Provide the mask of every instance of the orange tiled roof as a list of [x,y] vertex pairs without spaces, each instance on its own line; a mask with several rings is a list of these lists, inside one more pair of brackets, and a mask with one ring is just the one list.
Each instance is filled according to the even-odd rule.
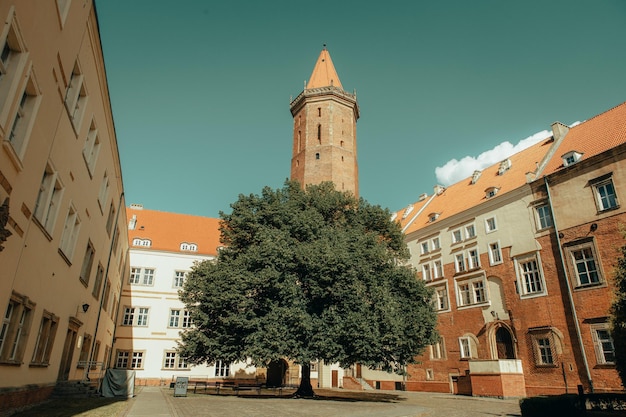
[[309,89],[332,86],[343,89],[337,73],[334,66],[329,53],[324,46],[319,56],[312,73],[307,85],[306,88]]
[[[141,246],[132,246],[134,238],[151,240],[150,249],[186,253],[192,253],[215,256],[220,245],[220,238],[219,225],[220,219],[144,209],[136,209],[131,206],[126,209],[128,222],[136,215],[136,222],[134,230],[130,230],[128,235],[131,248],[141,248]],[[197,252],[184,251],[180,250],[181,243],[197,244]]]
[[617,146],[626,142],[626,102],[625,102],[570,129],[565,136],[551,159],[546,166],[541,174],[547,175],[551,174],[563,168],[562,156],[571,151],[575,151],[582,154],[581,160],[587,159]]
[[[518,188],[527,183],[526,174],[536,171],[537,165],[548,151],[553,143],[552,137],[542,141],[509,157],[510,167],[502,175],[498,174],[500,163],[495,164],[483,170],[475,183],[471,184],[473,178],[469,177],[446,188],[440,194],[435,196],[425,209],[417,216],[405,230],[407,234],[420,229],[428,225],[430,216],[433,212],[438,214],[437,222],[479,205],[487,200],[486,193],[489,188],[494,187],[498,190],[495,198],[500,197],[504,194]],[[397,218],[401,217],[404,210],[398,212]],[[430,201],[430,197],[425,200]]]

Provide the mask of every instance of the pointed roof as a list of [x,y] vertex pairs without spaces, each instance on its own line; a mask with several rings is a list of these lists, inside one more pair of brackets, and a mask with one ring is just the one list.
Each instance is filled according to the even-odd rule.
[[332,86],[343,89],[337,73],[334,66],[329,53],[325,45],[318,58],[306,88],[309,89]]

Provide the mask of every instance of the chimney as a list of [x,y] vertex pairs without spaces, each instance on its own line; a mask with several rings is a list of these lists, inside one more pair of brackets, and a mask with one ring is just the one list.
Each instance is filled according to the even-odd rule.
[[551,126],[554,139],[555,142],[557,142],[563,138],[568,132],[570,128],[566,125],[558,121],[553,123],[552,124]]

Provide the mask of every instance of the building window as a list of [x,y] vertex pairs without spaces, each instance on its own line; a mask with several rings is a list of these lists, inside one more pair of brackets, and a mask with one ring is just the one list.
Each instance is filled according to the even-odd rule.
[[455,243],[462,242],[463,238],[462,237],[462,231],[459,229],[452,231],[452,242]]
[[570,258],[576,277],[576,286],[580,287],[591,286],[599,284],[602,282],[602,277],[599,268],[599,262],[597,262],[595,252],[591,243],[587,245],[580,245],[569,250]]
[[424,281],[430,281],[432,280],[430,264],[427,263],[427,264],[422,265],[422,273]]
[[105,171],[103,175],[103,177],[100,188],[98,198],[98,202],[102,211],[104,211],[105,204],[108,198],[109,188],[109,180],[107,172]]
[[489,251],[490,265],[494,265],[502,263],[502,255],[500,247],[499,242],[494,242],[489,244]]
[[84,334],[80,352],[77,367],[82,368],[89,366],[88,364],[92,341],[92,335]]
[[31,74],[28,79],[21,96],[8,136],[8,141],[17,157],[21,162],[32,129],[40,101],[40,94]]
[[596,354],[597,363],[602,365],[611,364],[615,364],[615,352],[614,343],[609,330],[608,324],[604,323],[599,325],[594,325],[591,327],[592,337]]
[[97,270],[95,278],[94,285],[92,292],[92,296],[97,300],[99,300],[100,296],[100,292],[102,287],[102,283],[104,275],[104,270],[103,266],[99,263],[98,262]]
[[315,159],[318,160],[320,159],[320,154],[318,153],[315,154]]
[[579,161],[582,157],[583,154],[576,151],[569,151],[561,157],[563,161],[563,166],[567,167],[574,164]]
[[149,239],[134,238],[131,245],[136,246],[151,247],[151,240]]
[[465,231],[466,239],[470,239],[475,237],[476,235],[475,231],[475,227],[473,224],[465,227]]
[[73,205],[70,205],[66,218],[59,248],[65,256],[67,260],[71,262],[81,224],[77,211]]
[[80,124],[85,111],[87,100],[87,94],[84,83],[84,77],[80,69],[78,62],[76,62],[70,77],[70,79],[66,93],[65,101],[65,105],[71,120],[73,126],[76,132],[78,132],[80,128]]
[[477,357],[477,343],[474,337],[469,335],[466,335],[459,338],[460,355],[461,359],[469,359]]
[[498,193],[499,189],[500,188],[494,187],[490,187],[485,190],[485,197],[488,199],[493,197]]
[[480,264],[479,253],[477,249],[471,249],[469,250],[468,251],[468,261],[469,269],[475,269],[480,267]]
[[175,271],[173,285],[174,288],[181,288],[184,286],[185,276],[185,271]]
[[319,144],[321,144],[321,126],[319,123],[317,126],[317,139]]
[[549,204],[544,204],[536,207],[535,209],[537,218],[538,227],[539,231],[553,226],[553,220],[552,215]]
[[31,363],[33,365],[48,366],[59,321],[60,318],[49,312],[44,310],[40,324],[36,342]]
[[434,289],[433,299],[436,311],[445,311],[449,310],[448,295],[447,288],[444,284],[443,286],[439,286]]
[[188,310],[178,309],[171,309],[170,312],[168,324],[168,327],[177,328],[181,327],[182,328],[187,328],[191,327],[192,322],[191,321],[190,313]]
[[187,369],[188,365],[185,359],[180,357],[178,353],[174,351],[166,351],[164,357],[163,369]]
[[485,227],[486,233],[490,233],[496,230],[497,230],[496,218],[494,217],[492,217],[485,220]]
[[93,176],[93,174],[96,164],[100,148],[100,141],[98,136],[98,132],[93,121],[92,121],[82,152],[84,160],[88,169],[90,176]]
[[483,276],[478,277],[457,282],[458,306],[460,307],[484,304],[488,301],[487,297],[485,281]]
[[80,275],[80,279],[83,284],[87,287],[89,283],[91,271],[93,263],[95,252],[93,245],[89,239],[87,244]]
[[535,365],[539,367],[557,367],[558,355],[561,354],[561,348],[560,337],[553,328],[547,328],[531,329],[529,331],[529,338],[533,351]]
[[22,359],[31,323],[31,316],[35,306],[27,297],[13,293],[9,301],[3,320],[2,327],[0,330],[0,363],[17,364],[21,364]]
[[230,363],[227,363],[221,360],[218,360],[215,364],[215,376],[218,377],[228,377],[230,374]]
[[514,259],[517,266],[517,274],[520,285],[518,289],[522,297],[527,296],[538,295],[545,294],[545,286],[540,262],[537,254],[532,254],[534,255]]
[[593,184],[593,188],[597,205],[598,211],[602,211],[614,209],[619,206],[614,186],[611,178],[609,178],[604,180],[595,182]]
[[462,253],[457,253],[455,256],[455,268],[457,273],[460,273],[465,271],[466,270],[465,261],[465,257],[464,253],[460,252]]
[[437,250],[440,249],[440,241],[439,237],[436,237],[431,240],[432,248],[433,250]]
[[154,277],[155,269],[149,268],[131,267],[131,272],[129,282],[134,285],[139,285],[152,286],[154,282]]
[[428,254],[429,252],[429,242],[427,241],[421,243],[421,254]]
[[435,360],[444,359],[446,358],[446,356],[444,340],[441,336],[438,341],[434,344],[430,345],[431,360]]
[[111,203],[107,218],[106,227],[107,234],[110,236],[111,234],[111,229],[112,229],[115,217],[115,209],[113,203]]
[[433,263],[433,275],[434,279],[442,278],[444,276],[443,269],[442,261],[440,260],[435,260]]
[[[0,97],[7,100],[0,104],[0,111],[4,105],[10,105],[13,97],[11,93],[15,94],[15,84],[21,81],[22,72],[18,73],[18,69],[23,68],[20,64],[26,59],[27,55],[22,52],[26,50],[23,40],[21,36],[15,16],[14,8],[11,8],[9,15],[3,20],[5,29],[0,35],[0,45],[1,49],[0,56]],[[7,36],[2,37],[3,33]]]
[[118,350],[116,358],[116,368],[121,369],[143,369],[144,352],[140,351]]
[[53,168],[49,162],[45,169],[40,187],[35,205],[34,216],[38,223],[50,234],[52,234],[63,192],[63,187],[58,177],[57,173]]
[[124,312],[122,321],[122,325],[127,326],[137,326],[144,327],[148,325],[149,307],[124,307]]
[[184,242],[182,244],[181,242],[180,249],[182,251],[194,251],[194,252],[198,250],[198,248],[197,244]]

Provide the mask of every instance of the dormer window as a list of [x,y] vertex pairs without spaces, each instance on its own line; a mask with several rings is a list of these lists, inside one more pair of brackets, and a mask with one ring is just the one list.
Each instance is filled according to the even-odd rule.
[[129,222],[128,229],[130,230],[134,230],[136,226],[137,218],[134,214]]
[[151,247],[151,241],[150,239],[146,239],[137,238],[133,239],[133,246],[150,247]]
[[501,162],[498,171],[498,175],[503,175],[506,171],[510,169],[512,165],[511,161],[508,158],[502,161]]
[[574,164],[579,161],[582,157],[583,154],[576,151],[571,151],[569,152],[568,152],[562,156],[563,164],[566,168],[567,167]]
[[390,220],[393,221],[397,218],[397,213],[393,213]]
[[499,189],[498,187],[490,187],[485,190],[486,196],[487,200],[488,199],[493,197],[498,193]]
[[430,224],[431,223],[436,221],[440,215],[440,213],[432,213],[428,216]]
[[180,244],[180,250],[183,251],[197,251],[197,245],[192,243],[191,243],[184,242]]
[[479,170],[475,170],[472,175],[471,184],[475,184],[478,180],[481,175],[481,171]]
[[414,207],[412,204],[408,206],[407,206],[402,217],[402,219],[404,219],[413,211]]

